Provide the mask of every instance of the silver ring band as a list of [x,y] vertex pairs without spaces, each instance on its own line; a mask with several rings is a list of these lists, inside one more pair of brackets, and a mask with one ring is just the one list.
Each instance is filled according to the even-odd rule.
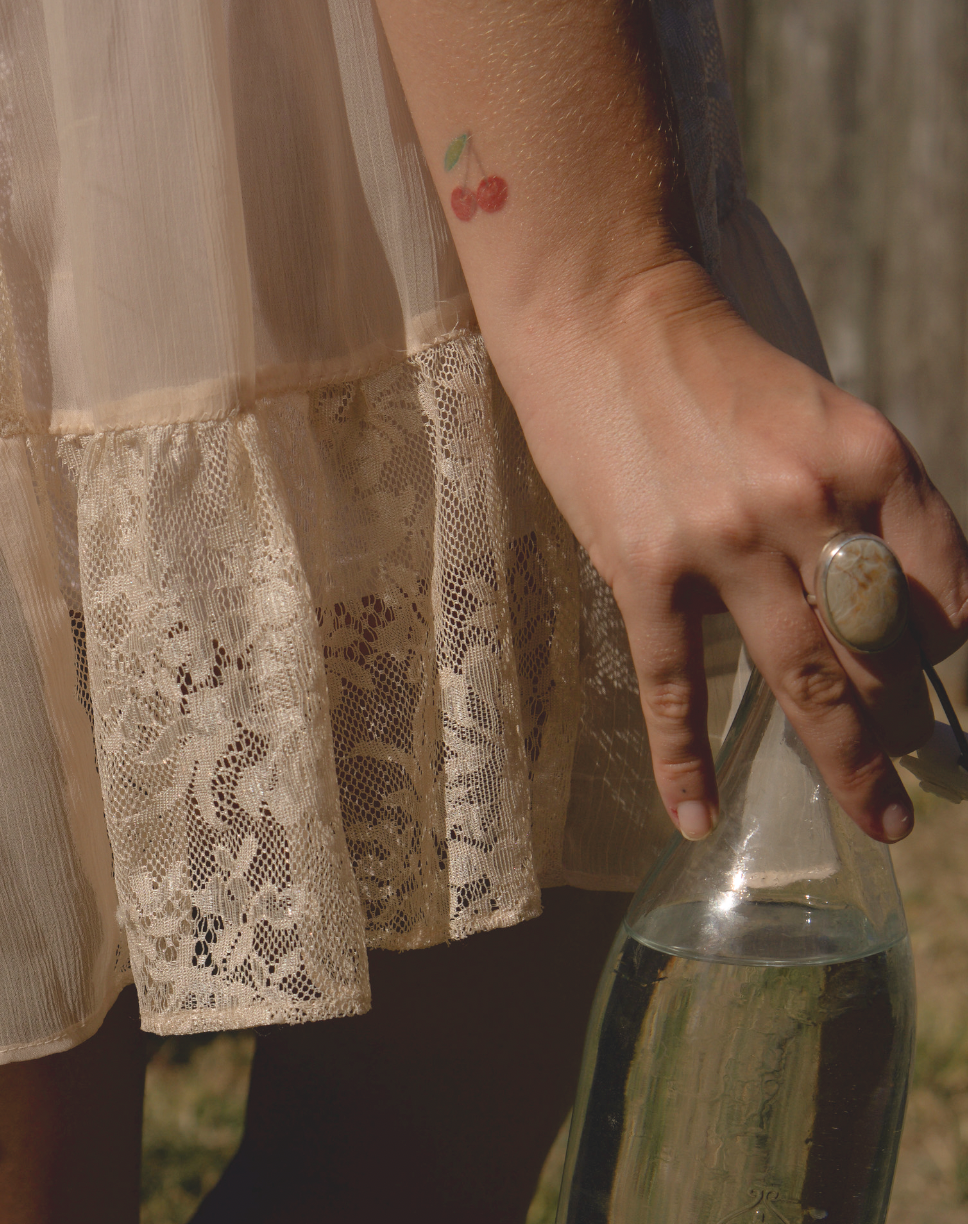
[[891,549],[880,537],[865,533],[843,533],[830,540],[821,551],[816,568],[814,603],[830,633],[847,648],[860,653],[878,653],[893,645],[904,631],[909,615],[909,597],[907,583],[901,566]]

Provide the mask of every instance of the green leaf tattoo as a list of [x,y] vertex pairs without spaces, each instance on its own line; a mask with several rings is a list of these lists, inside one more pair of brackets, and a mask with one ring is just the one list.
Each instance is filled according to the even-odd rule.
[[447,147],[444,158],[444,165],[445,171],[450,171],[455,167],[461,156],[467,143],[468,137],[467,132],[455,138]]

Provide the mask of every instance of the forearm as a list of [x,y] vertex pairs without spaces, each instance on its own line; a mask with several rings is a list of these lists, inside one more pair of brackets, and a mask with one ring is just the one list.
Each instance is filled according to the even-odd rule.
[[734,313],[696,262],[693,225],[645,0],[376,0],[425,151],[453,231],[488,351],[518,413],[535,464],[565,518],[613,593],[624,618],[638,677],[659,790],[671,814],[694,837],[707,831],[717,809],[713,763],[706,736],[700,623],[704,612],[725,606],[732,612],[754,659],[844,807],[873,835],[893,841],[911,826],[910,803],[883,750],[904,751],[927,738],[932,718],[913,636],[862,662],[828,637],[806,602],[822,544],[840,531],[880,526],[918,590],[941,592],[942,615],[921,613],[920,638],[930,656],[940,659],[968,635],[968,559],[960,531],[904,442],[878,414],[762,340]]
[[442,198],[484,331],[500,332],[593,296],[601,289],[678,258],[692,241],[690,206],[683,176],[676,170],[675,145],[646,6],[618,0],[376,0],[434,180]]

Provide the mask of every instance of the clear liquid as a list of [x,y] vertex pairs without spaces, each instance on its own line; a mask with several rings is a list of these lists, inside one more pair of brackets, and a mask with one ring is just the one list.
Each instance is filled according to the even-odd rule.
[[690,958],[760,965],[826,964],[859,959],[896,943],[906,933],[901,913],[894,930],[886,940],[879,938],[868,918],[854,906],[784,901],[757,901],[729,894],[711,903],[693,901],[666,906],[647,913],[635,927],[634,936],[659,951]]
[[[826,962],[786,964],[699,960],[652,947],[626,927],[617,940],[595,1003],[573,1120],[558,1224],[806,1224],[881,1224],[886,1214],[905,1103],[914,1030],[913,976],[908,940],[850,960],[842,954],[851,941],[833,938]],[[792,930],[803,926],[802,914],[791,915]],[[766,919],[749,928],[762,932]]]

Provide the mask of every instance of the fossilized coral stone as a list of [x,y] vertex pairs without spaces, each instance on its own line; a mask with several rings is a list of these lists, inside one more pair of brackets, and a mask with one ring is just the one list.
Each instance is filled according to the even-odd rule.
[[829,549],[829,560],[821,566],[819,600],[829,627],[846,645],[861,651],[872,652],[884,649],[897,640],[907,621],[908,597],[906,580],[894,555],[883,541],[871,536],[851,537]]

